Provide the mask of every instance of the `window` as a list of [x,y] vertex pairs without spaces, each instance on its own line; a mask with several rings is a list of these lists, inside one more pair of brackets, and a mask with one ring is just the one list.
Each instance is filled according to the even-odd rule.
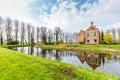
[[89,36],[89,33],[87,33],[87,36]]
[[96,30],[94,33],[94,36],[96,36]]
[[90,41],[88,37],[87,42],[88,44]]
[[89,40],[86,41],[89,43]]
[[97,39],[94,39],[94,42],[97,42]]

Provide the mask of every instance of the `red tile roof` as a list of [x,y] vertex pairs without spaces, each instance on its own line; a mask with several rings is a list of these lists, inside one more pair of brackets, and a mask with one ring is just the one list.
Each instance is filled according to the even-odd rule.
[[97,27],[92,25],[86,30],[89,31],[94,30],[98,30],[98,28],[95,28]]
[[96,30],[98,30],[98,28],[95,28],[97,27],[93,25],[93,22],[91,22],[91,24],[89,28],[88,27],[87,31]]
[[79,34],[85,35],[85,31],[83,31],[82,28],[78,34],[79,37],[81,35]]

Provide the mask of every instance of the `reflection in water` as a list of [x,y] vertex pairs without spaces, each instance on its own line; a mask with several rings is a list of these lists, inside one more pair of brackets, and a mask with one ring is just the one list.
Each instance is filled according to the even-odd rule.
[[105,54],[102,54],[102,60],[103,66],[104,68],[105,60]]
[[80,60],[82,64],[83,63],[85,62],[94,70],[101,65],[101,54],[90,53],[88,54],[79,52],[78,54],[77,52],[77,56]]
[[[94,70],[99,71],[103,71],[107,73],[112,73],[116,75],[120,75],[120,54],[115,54],[107,53],[109,54],[92,53],[80,52],[64,51],[59,51],[47,49],[35,48],[34,46],[31,46],[27,47],[21,47],[13,48],[16,50],[17,48],[17,50],[25,53],[28,54],[40,57],[49,59],[54,60],[55,60],[59,61],[64,62],[78,66],[82,66],[86,68],[92,68]],[[114,71],[113,69],[114,67]]]
[[26,52],[25,51],[24,47],[21,47],[20,51],[22,52]]

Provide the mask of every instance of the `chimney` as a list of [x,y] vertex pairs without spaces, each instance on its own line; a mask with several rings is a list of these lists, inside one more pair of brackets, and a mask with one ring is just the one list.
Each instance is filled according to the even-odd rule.
[[93,26],[94,22],[91,22],[91,26]]

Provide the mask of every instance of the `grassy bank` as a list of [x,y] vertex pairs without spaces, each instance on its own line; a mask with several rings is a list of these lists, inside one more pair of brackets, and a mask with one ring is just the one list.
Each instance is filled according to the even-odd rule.
[[120,80],[120,78],[118,78],[114,76],[106,75],[103,73],[94,72],[94,71],[82,68],[77,68],[74,66],[63,63],[60,63],[56,61],[52,61],[45,59],[40,58],[29,55],[26,55],[20,52],[9,50],[5,48],[0,47],[0,78],[2,80],[33,80]]
[[30,45],[26,44],[22,45],[24,44],[19,44],[17,45],[0,45],[0,46],[5,48],[16,47],[20,47],[29,46],[33,46],[35,45]]
[[39,48],[39,47],[45,49],[50,49],[63,50],[67,50],[80,51],[93,51],[105,53],[108,52],[113,52],[120,53],[120,45],[87,45],[83,44],[85,45],[75,44],[65,44],[53,45],[49,45],[37,44],[36,47]]

